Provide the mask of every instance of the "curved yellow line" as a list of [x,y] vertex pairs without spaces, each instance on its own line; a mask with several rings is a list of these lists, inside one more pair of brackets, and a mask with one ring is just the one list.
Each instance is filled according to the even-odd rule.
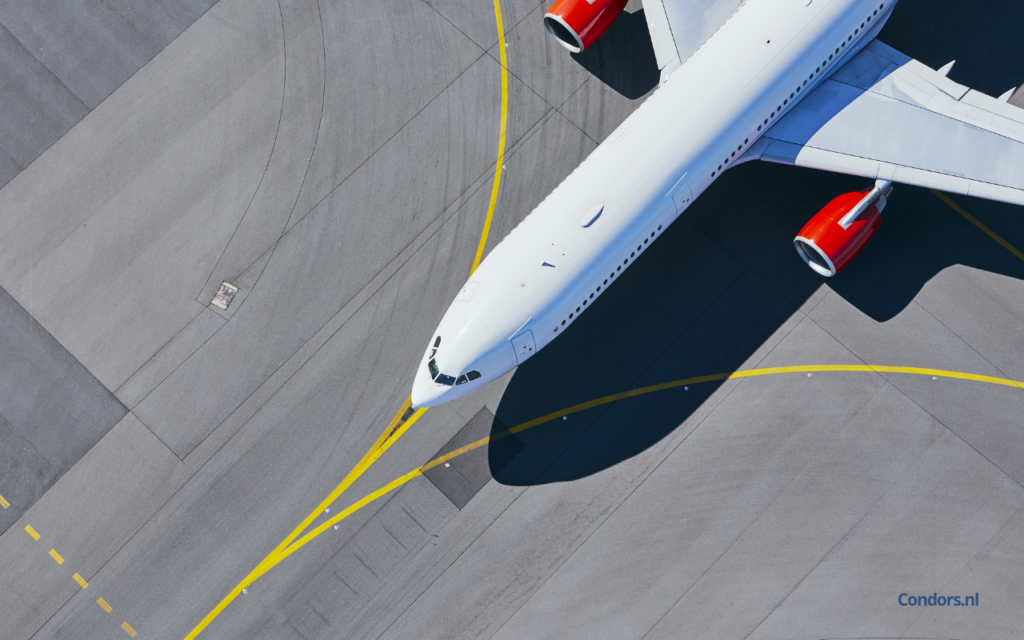
[[934,189],[930,191],[937,197],[954,210],[1019,259],[1024,261],[1024,254],[985,225],[961,207],[954,202],[945,194]]
[[501,85],[501,108],[498,155],[489,206],[473,263],[470,271],[471,275],[478,267],[483,257],[499,192],[503,167],[506,143],[506,136],[508,105],[508,87],[506,43],[504,33],[502,14],[499,0],[494,0],[494,6],[498,35],[498,44],[500,57]]
[[[317,516],[375,461],[410,427],[422,416],[426,409],[417,410],[404,424],[398,420],[408,406],[407,404],[363,459],[311,516],[269,555],[210,612],[184,640],[193,640],[245,588],[283,560],[336,524],[430,469],[487,444],[493,439],[489,436],[478,440],[428,462],[422,466],[403,475],[364,497],[304,535],[298,537],[308,524]],[[511,428],[506,434],[499,434],[496,438],[523,431],[574,413],[620,400],[666,390],[710,382],[792,373],[841,372],[898,373],[972,381],[1024,389],[1024,382],[975,374],[925,368],[869,365],[806,365],[745,370],[683,379],[622,392],[575,405],[566,409],[548,414]]]
[[[334,490],[267,556],[207,614],[199,624],[186,636],[184,640],[193,640],[247,587],[289,555],[312,539],[308,534],[292,544],[309,526],[318,517],[414,424],[426,412],[425,408],[417,410],[404,423],[401,419],[411,404],[407,399],[399,412],[370,449]],[[340,513],[346,517],[374,499],[376,492]],[[312,530],[318,535],[342,518],[336,517]]]
[[361,499],[301,538],[282,552],[275,560],[275,564],[317,537],[329,528],[428,470],[487,444],[492,440],[523,431],[574,413],[620,400],[666,390],[710,382],[793,373],[844,372],[896,373],[972,381],[1024,389],[1024,382],[989,376],[926,368],[865,365],[806,365],[799,366],[763,368],[688,378],[640,388],[603,397],[554,412],[511,428],[504,434],[499,434],[493,438],[489,436],[478,440],[432,460],[422,466],[403,475]]
[[[422,469],[416,469],[372,493],[303,535],[307,528],[331,505],[403,434],[426,412],[426,408],[418,410],[404,422],[400,420],[410,405],[408,399],[399,412],[371,448],[330,494],[266,557],[226,596],[204,618],[183,640],[193,640],[246,588],[284,559],[335,524],[420,474]],[[505,151],[508,108],[508,83],[506,46],[500,0],[493,0],[498,35],[501,75],[501,106],[498,155],[488,210],[470,273],[474,272],[480,264],[487,241],[500,188]]]

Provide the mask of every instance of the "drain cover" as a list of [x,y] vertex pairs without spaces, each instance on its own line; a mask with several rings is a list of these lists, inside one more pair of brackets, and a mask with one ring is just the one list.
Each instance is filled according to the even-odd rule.
[[225,310],[226,310],[238,290],[237,287],[227,282],[223,282],[212,302],[213,305]]

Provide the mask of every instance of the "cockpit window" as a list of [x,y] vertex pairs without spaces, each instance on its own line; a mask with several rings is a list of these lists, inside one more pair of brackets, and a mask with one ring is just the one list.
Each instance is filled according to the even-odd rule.
[[438,348],[441,342],[441,337],[439,336],[437,336],[433,346],[435,347],[433,348]]
[[436,379],[439,374],[439,369],[436,363],[436,360],[432,359],[428,363],[428,368],[430,375],[432,379]]
[[455,378],[451,376],[442,373],[437,376],[435,380],[436,383],[441,384],[447,386],[453,386],[455,382]]
[[477,371],[474,370],[467,373],[466,375],[468,379],[468,381],[472,381],[477,379],[481,377],[481,374]]
[[460,385],[464,384],[468,382],[467,377],[466,375],[460,375],[456,382],[456,385]]

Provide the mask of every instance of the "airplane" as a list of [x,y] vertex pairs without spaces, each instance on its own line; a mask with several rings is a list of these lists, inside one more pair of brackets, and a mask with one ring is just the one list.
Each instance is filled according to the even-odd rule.
[[[875,234],[894,182],[1024,205],[1024,111],[1008,103],[1013,90],[996,99],[953,82],[947,77],[952,63],[936,71],[875,39],[899,0],[720,0],[698,3],[691,0],[644,0],[644,10],[661,75],[659,87],[484,259],[449,306],[427,347],[413,381],[411,401],[416,408],[436,406],[470,393],[520,365],[560,335],[726,170],[744,162],[758,160],[849,174],[876,181],[872,189],[838,196],[808,222],[793,241],[798,254],[815,272],[830,278],[849,264]],[[544,17],[544,27],[567,51],[580,52],[591,46],[622,12],[627,0],[556,0]],[[721,13],[720,22],[708,18],[713,9]]]

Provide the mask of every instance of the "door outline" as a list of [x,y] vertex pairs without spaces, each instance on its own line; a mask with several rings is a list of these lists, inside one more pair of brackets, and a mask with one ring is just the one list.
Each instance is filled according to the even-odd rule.
[[689,205],[692,201],[692,193],[688,183],[683,182],[687,176],[685,174],[673,188],[670,194],[675,206],[676,216],[680,215]]
[[515,353],[517,361],[517,365],[520,365],[535,353],[536,349],[536,344],[531,330],[527,329],[518,333],[509,339]]

